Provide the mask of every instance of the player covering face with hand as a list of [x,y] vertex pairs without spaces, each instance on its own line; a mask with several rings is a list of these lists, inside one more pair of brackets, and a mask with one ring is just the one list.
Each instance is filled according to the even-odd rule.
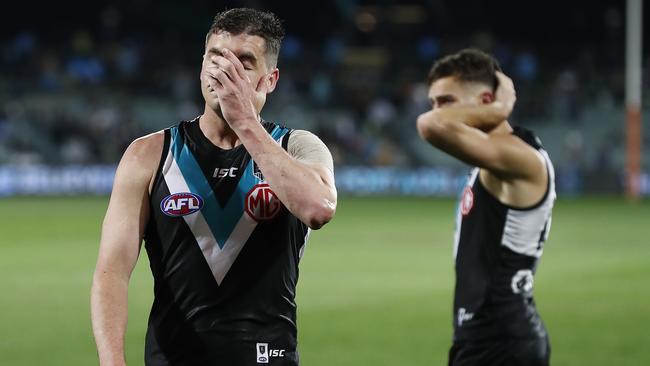
[[474,167],[469,177],[458,204],[454,249],[456,279],[453,322],[454,328],[453,345],[449,354],[449,366],[485,366],[548,365],[550,353],[547,331],[536,309],[533,297],[533,278],[550,229],[552,208],[556,197],[553,166],[539,139],[529,130],[511,126],[507,120],[515,104],[516,97],[512,80],[502,73],[494,58],[478,50],[468,49],[441,59],[434,64],[429,75],[429,94],[432,110],[418,117],[417,126],[420,136],[435,147]]
[[91,299],[93,329],[101,365],[124,365],[124,336],[126,327],[128,282],[144,239],[154,279],[154,298],[146,335],[145,364],[151,366],[186,365],[298,365],[295,291],[298,278],[298,265],[311,229],[318,229],[331,220],[335,212],[337,197],[334,181],[332,158],[326,146],[313,134],[262,120],[260,114],[267,95],[273,91],[279,79],[277,57],[284,32],[276,15],[251,9],[231,9],[217,15],[207,36],[200,78],[205,105],[204,113],[195,119],[138,139],[129,146],[117,169],[113,190],[104,222]]

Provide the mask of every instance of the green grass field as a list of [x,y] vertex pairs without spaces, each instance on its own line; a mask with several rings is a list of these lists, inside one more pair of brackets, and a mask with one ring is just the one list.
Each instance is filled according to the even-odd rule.
[[[450,344],[453,277],[451,250],[454,204],[451,200],[390,198],[372,199],[342,198],[334,221],[322,230],[313,233],[301,265],[299,288],[299,342],[302,364],[307,366],[380,365],[444,365]],[[549,241],[536,278],[536,299],[552,339],[552,365],[650,365],[650,284],[650,203],[629,204],[619,200],[604,198],[558,202]],[[90,365],[97,364],[89,316],[89,292],[106,198],[21,198],[0,200],[0,365]],[[147,259],[143,254],[131,282],[127,356],[130,365],[142,365],[143,342],[147,316],[152,299],[151,280]]]

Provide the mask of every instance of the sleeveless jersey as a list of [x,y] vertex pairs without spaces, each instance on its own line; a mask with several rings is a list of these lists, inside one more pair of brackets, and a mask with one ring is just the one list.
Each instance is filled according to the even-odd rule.
[[551,212],[556,197],[553,166],[539,139],[527,130],[515,126],[513,133],[541,153],[546,162],[548,174],[548,185],[543,198],[535,205],[525,208],[515,208],[502,203],[484,188],[479,177],[479,168],[473,168],[458,206],[454,249],[456,280],[454,306],[454,340],[459,341],[492,338],[537,338],[546,336],[546,330],[536,310],[533,298],[533,277],[551,226]]
[[[144,239],[154,279],[154,300],[150,315],[145,348],[146,365],[298,365],[295,291],[298,278],[298,264],[310,230],[285,208],[266,182],[264,176],[242,144],[228,151],[213,145],[202,132],[197,118],[165,130],[163,153],[150,196],[150,217]],[[261,122],[269,134],[286,149],[291,130],[269,122]]]

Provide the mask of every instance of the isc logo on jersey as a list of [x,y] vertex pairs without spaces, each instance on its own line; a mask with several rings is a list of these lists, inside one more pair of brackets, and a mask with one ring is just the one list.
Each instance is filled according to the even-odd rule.
[[229,168],[217,168],[215,169],[213,174],[213,178],[222,178],[229,177],[234,178],[237,176],[236,173],[238,169],[239,168],[233,167]]
[[267,183],[259,183],[252,188],[247,194],[245,198],[245,210],[248,214],[251,217],[257,221],[261,221],[273,219],[281,211],[282,205],[278,198]]
[[177,217],[188,215],[198,211],[203,207],[203,199],[198,195],[188,192],[182,192],[169,195],[162,200],[160,206],[162,212],[168,216]]

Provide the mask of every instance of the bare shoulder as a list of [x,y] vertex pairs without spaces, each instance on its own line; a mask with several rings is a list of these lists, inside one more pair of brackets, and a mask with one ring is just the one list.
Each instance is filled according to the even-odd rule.
[[309,131],[297,129],[292,131],[290,136],[288,144],[290,147],[293,146],[306,147],[310,146],[314,147],[327,149],[326,145],[323,142],[317,135]]
[[288,141],[287,150],[290,155],[302,162],[319,166],[326,168],[331,172],[333,172],[333,159],[329,150],[322,140],[312,133],[305,130],[294,130],[291,134]]
[[291,138],[300,138],[315,139],[320,140],[317,135],[316,135],[308,130],[296,129],[291,132]]
[[481,169],[480,180],[487,190],[501,202],[516,207],[528,207],[538,202],[545,194],[549,178],[548,168],[544,157],[541,152],[521,139],[513,135],[501,135],[499,136],[492,136],[501,148],[501,156],[508,170]]
[[161,130],[138,138],[133,141],[126,150],[125,155],[146,159],[150,157],[156,158],[160,156],[164,143],[164,131]]
[[506,168],[505,173],[490,169],[490,172],[504,180],[525,180],[534,183],[543,183],[546,181],[547,169],[545,160],[541,153],[535,148],[520,138],[512,134],[496,134],[490,137],[496,146],[500,146],[501,153],[500,158]]
[[128,147],[124,153],[118,167],[116,174],[116,182],[122,182],[130,184],[135,184],[144,188],[148,186],[151,190],[151,184],[160,163],[164,141],[164,131],[159,131],[154,133],[135,139]]
[[164,143],[164,131],[160,131],[135,139],[127,148],[122,158],[121,164],[126,163],[142,168],[155,170],[157,168],[161,156]]

